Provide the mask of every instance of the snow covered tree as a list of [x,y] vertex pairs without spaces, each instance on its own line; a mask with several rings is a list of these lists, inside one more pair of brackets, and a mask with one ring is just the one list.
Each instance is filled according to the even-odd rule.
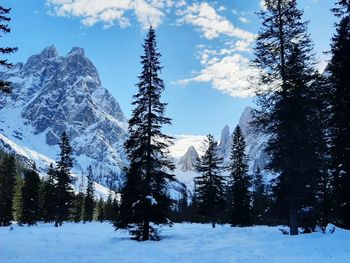
[[332,57],[328,66],[329,80],[331,87],[331,101],[332,111],[330,124],[331,128],[331,169],[334,180],[335,200],[335,212],[336,218],[335,222],[343,227],[350,229],[350,117],[350,61],[350,0],[336,0],[336,6],[333,10],[334,14],[341,20],[336,25],[336,32],[332,39],[331,50]]
[[13,218],[13,213],[12,209],[13,205],[13,201],[15,182],[16,170],[16,166],[15,159],[13,155],[5,156],[0,165],[0,226],[6,226],[10,225]]
[[271,158],[268,168],[279,175],[275,183],[274,193],[277,201],[288,220],[291,235],[298,235],[298,213],[303,209],[315,206],[315,178],[320,175],[320,162],[323,156],[318,150],[323,139],[318,125],[314,126],[317,120],[316,111],[309,107],[314,98],[311,94],[310,85],[315,79],[314,61],[311,42],[307,30],[307,23],[302,21],[302,11],[298,9],[295,0],[265,0],[266,10],[259,12],[262,20],[262,26],[256,43],[255,54],[255,63],[261,71],[260,81],[262,89],[257,90],[258,108],[255,112],[255,123],[258,128],[270,136],[269,142],[266,150]]
[[222,167],[223,159],[218,156],[217,151],[217,142],[215,142],[214,137],[209,134],[206,138],[204,143],[205,143],[206,150],[204,154],[198,161],[196,165],[196,169],[201,175],[195,178],[196,192],[196,201],[199,207],[200,214],[204,216],[212,223],[212,227],[215,228],[216,223],[218,222],[219,216],[222,212],[225,207],[224,186],[224,178],[221,174],[224,168]]
[[22,211],[20,219],[20,223],[25,224],[29,226],[35,225],[40,218],[39,205],[39,199],[40,183],[41,183],[39,175],[36,171],[35,164],[31,169],[27,170],[24,174],[24,184],[22,190]]
[[[8,23],[12,20],[10,19],[9,15],[11,8],[5,8],[2,6],[0,6],[0,32],[4,34],[10,33],[10,29],[8,25]],[[11,92],[11,83],[7,81],[3,80],[0,79],[0,91],[7,93]],[[17,51],[17,48],[11,47],[0,47],[0,54],[3,55],[7,55],[13,53]],[[7,61],[7,59],[0,59],[0,66],[7,68],[9,68],[13,66],[12,64]]]
[[42,190],[42,194],[41,192],[42,197],[41,204],[42,218],[45,223],[52,222],[53,222],[55,218],[56,205],[55,184],[55,180],[54,182],[56,170],[54,168],[52,164],[50,164],[47,174],[47,178],[44,179]]
[[62,225],[63,221],[68,220],[70,213],[70,209],[72,205],[73,192],[71,185],[72,181],[70,171],[73,165],[72,151],[67,134],[63,131],[61,138],[60,145],[59,143],[60,149],[59,160],[57,163],[57,167],[54,174],[55,178],[55,206],[55,226],[57,227]]
[[229,191],[232,198],[230,201],[231,224],[234,226],[246,226],[251,225],[251,194],[249,190],[250,184],[250,179],[248,175],[248,165],[247,163],[248,159],[245,153],[245,149],[246,145],[244,137],[241,129],[239,125],[235,129],[233,135],[233,139],[230,157],[229,171],[230,175],[228,185]]
[[172,138],[161,131],[163,125],[171,124],[171,119],[165,116],[166,103],[161,102],[161,95],[165,87],[163,81],[160,77],[162,67],[159,60],[161,55],[158,51],[155,30],[151,27],[147,35],[144,45],[144,55],[141,56],[142,70],[137,86],[139,91],[134,97],[133,104],[135,108],[129,121],[129,126],[128,131],[129,137],[125,144],[125,148],[130,162],[126,172],[126,182],[121,197],[121,204],[119,220],[115,223],[116,229],[129,229],[130,234],[137,240],[160,240],[156,225],[169,225],[172,223],[168,220],[167,216],[170,211],[171,200],[167,188],[168,181],[174,181],[174,175],[170,173],[174,167],[168,155],[168,147],[172,142]]
[[85,194],[84,209],[83,220],[84,222],[89,221],[90,223],[93,219],[94,209],[94,196],[93,177],[91,164],[88,168],[87,180],[86,196]]

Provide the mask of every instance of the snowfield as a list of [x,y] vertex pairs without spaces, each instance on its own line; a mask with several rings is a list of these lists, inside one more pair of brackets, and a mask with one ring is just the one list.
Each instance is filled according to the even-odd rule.
[[157,242],[152,241],[140,242],[130,240],[125,232],[115,232],[111,224],[94,222],[85,224],[65,223],[60,229],[44,223],[34,227],[20,227],[15,225],[12,230],[8,227],[0,229],[0,263],[22,262],[28,263],[53,262],[58,263],[83,262],[130,263],[134,262],[149,263],[166,262],[195,263],[262,262],[294,263],[309,262],[332,262],[337,263],[350,262],[350,231],[338,229],[332,234],[317,233],[295,236],[286,236],[281,234],[277,227],[267,227],[263,226],[242,228],[232,228],[228,225],[218,226],[213,230],[209,224],[175,224],[173,228],[167,227],[162,230],[163,241]]

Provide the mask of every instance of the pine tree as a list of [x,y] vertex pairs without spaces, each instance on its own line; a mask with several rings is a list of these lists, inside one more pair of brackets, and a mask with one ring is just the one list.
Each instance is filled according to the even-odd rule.
[[90,223],[93,219],[94,207],[94,193],[93,180],[92,167],[90,166],[88,167],[87,182],[87,186],[84,204],[84,211],[83,218],[84,222],[89,221]]
[[[4,34],[10,33],[10,29],[8,25],[8,24],[11,20],[10,16],[9,15],[11,8],[5,8],[1,6],[0,7],[0,32]],[[0,91],[7,93],[11,92],[11,83],[7,81],[4,80],[0,80]],[[17,51],[17,48],[11,47],[1,47],[0,50],[0,54],[3,55],[7,55],[13,53]],[[8,59],[0,59],[0,66],[7,68],[11,68],[13,65],[6,60]]]
[[269,205],[267,189],[260,170],[258,166],[257,168],[254,175],[253,186],[253,190],[252,197],[253,201],[252,206],[252,215],[253,223],[257,225],[267,224],[267,215],[266,215],[269,209]]
[[28,226],[35,225],[40,218],[39,207],[39,200],[40,180],[40,176],[37,174],[35,164],[31,169],[27,170],[24,174],[24,184],[22,190],[22,213],[19,221],[23,224],[28,224]]
[[287,217],[291,235],[298,235],[298,215],[302,209],[312,209],[315,205],[315,178],[320,175],[320,165],[323,155],[319,150],[323,142],[322,133],[318,125],[314,126],[317,119],[317,110],[310,108],[314,98],[311,93],[310,85],[315,79],[314,61],[311,42],[307,32],[307,23],[302,21],[302,11],[298,9],[295,0],[266,0],[266,11],[261,11],[262,27],[259,33],[255,50],[255,63],[262,71],[260,80],[261,86],[265,88],[257,91],[259,108],[255,112],[255,123],[258,128],[270,136],[269,142],[266,150],[271,158],[268,168],[279,175],[275,183],[274,193],[281,213]]
[[56,172],[56,171],[51,163],[50,165],[47,173],[47,177],[48,178],[44,179],[42,190],[42,194],[41,207],[43,221],[46,223],[55,221],[56,205],[57,205],[55,184]]
[[105,219],[105,204],[102,198],[101,197],[97,204],[97,220],[101,222],[103,222]]
[[174,167],[168,156],[168,146],[172,143],[172,138],[162,133],[161,129],[163,125],[171,124],[171,120],[165,116],[165,111],[166,103],[161,103],[161,95],[165,87],[163,82],[159,75],[162,68],[159,60],[161,55],[158,51],[157,47],[155,30],[151,27],[143,46],[145,55],[141,56],[142,71],[139,77],[138,92],[134,97],[133,104],[135,108],[129,121],[129,137],[125,144],[126,152],[130,162],[126,172],[126,180],[121,197],[121,204],[119,220],[115,223],[116,229],[124,228],[129,229],[130,234],[137,240],[160,240],[156,225],[167,225],[171,224],[167,217],[170,210],[171,200],[167,188],[168,182],[174,180],[174,175],[170,174]]
[[334,180],[335,202],[335,212],[336,218],[335,222],[345,228],[350,229],[350,117],[350,78],[349,74],[350,68],[350,0],[336,0],[336,6],[333,10],[334,14],[341,20],[336,25],[336,32],[332,39],[331,50],[332,57],[328,67],[329,76],[329,81],[331,85],[331,101],[332,111],[330,124],[331,128],[331,169]]
[[16,222],[21,221],[20,220],[22,213],[22,190],[24,183],[24,182],[23,178],[19,175],[17,175],[15,180],[15,184],[13,202],[13,217]]
[[81,221],[83,215],[84,207],[85,196],[83,192],[84,184],[84,180],[82,176],[81,177],[79,187],[79,191],[77,195],[74,198],[74,202],[73,217],[73,221],[76,222],[76,223]]
[[245,149],[246,145],[244,137],[241,130],[240,126],[237,126],[234,131],[233,135],[233,139],[230,157],[229,171],[230,173],[230,179],[228,184],[229,190],[231,193],[232,199],[230,203],[231,223],[234,226],[246,226],[251,225],[251,195],[249,190],[250,184],[250,179],[248,175],[248,165],[247,163],[248,159],[245,153]]
[[59,159],[55,173],[55,198],[56,202],[55,213],[55,226],[57,227],[62,225],[63,221],[68,220],[70,213],[70,209],[72,204],[72,200],[73,194],[71,186],[72,178],[71,180],[70,169],[73,167],[72,149],[69,143],[69,140],[66,132],[63,132],[61,138]]
[[205,144],[206,150],[204,155],[199,159],[195,169],[202,175],[195,178],[196,190],[196,196],[198,205],[200,210],[200,214],[204,216],[212,223],[212,227],[215,228],[215,224],[218,222],[220,213],[221,213],[225,206],[224,191],[224,178],[221,174],[223,168],[222,164],[224,160],[218,156],[217,151],[217,144],[214,139],[212,135],[209,134],[205,140]]
[[13,200],[15,183],[16,169],[16,165],[14,156],[10,155],[5,157],[2,162],[0,166],[0,226],[6,226],[10,225],[13,218],[13,213],[12,209],[13,205]]

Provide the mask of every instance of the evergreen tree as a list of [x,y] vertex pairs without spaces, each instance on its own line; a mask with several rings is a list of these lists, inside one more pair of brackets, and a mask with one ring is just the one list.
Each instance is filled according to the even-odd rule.
[[82,176],[81,177],[81,178],[79,186],[79,190],[78,194],[74,197],[74,201],[73,218],[74,222],[76,222],[76,223],[81,221],[84,209],[83,210],[84,206],[85,196],[83,192],[84,182],[84,180]]
[[10,225],[13,218],[13,213],[12,209],[13,205],[13,200],[15,183],[16,169],[16,165],[14,156],[10,155],[5,157],[2,162],[0,166],[0,226],[6,226]]
[[[112,190],[109,190],[109,192],[105,206],[105,214],[106,220],[112,221],[113,213],[113,201]],[[116,218],[115,219],[116,221]]]
[[[9,16],[10,10],[12,9],[8,8],[4,8],[3,6],[0,6],[0,32],[4,34],[10,33],[10,29],[8,25],[8,23],[12,20]],[[10,82],[3,80],[0,79],[0,91],[7,93],[11,92],[11,87]],[[11,47],[0,47],[0,54],[3,55],[7,55],[13,53],[17,51],[17,48]],[[0,66],[7,68],[9,68],[13,66],[14,65],[10,63],[5,59],[0,59]]]
[[84,211],[83,218],[84,222],[89,221],[90,223],[93,219],[94,209],[94,191],[93,182],[92,167],[90,166],[88,167],[87,182],[87,186],[85,199],[84,204]]
[[62,225],[63,221],[68,220],[70,214],[70,210],[72,203],[72,199],[73,195],[71,186],[72,178],[71,180],[70,169],[73,167],[72,149],[69,143],[69,140],[66,132],[63,132],[61,138],[59,159],[55,173],[55,206],[55,226],[57,227]]
[[39,200],[40,180],[40,176],[37,174],[35,164],[32,169],[28,170],[24,173],[24,184],[22,190],[22,212],[20,222],[24,224],[28,224],[28,226],[35,225],[40,218],[39,207]]
[[258,167],[255,172],[254,176],[253,185],[253,191],[252,196],[253,200],[252,209],[252,215],[253,223],[257,225],[259,225],[266,224],[268,220],[267,219],[267,212],[269,209],[268,194],[266,188],[266,186],[261,173],[259,167]]
[[218,222],[219,216],[225,206],[224,191],[224,178],[221,174],[223,168],[222,164],[224,159],[218,157],[217,150],[217,144],[214,139],[212,135],[209,134],[205,140],[205,144],[206,148],[205,154],[199,159],[196,165],[196,170],[202,175],[195,178],[196,190],[196,202],[198,203],[199,209],[200,214],[204,216],[212,223],[212,227],[215,228],[215,224]]
[[55,220],[56,206],[56,194],[55,183],[54,179],[56,178],[56,171],[51,163],[47,173],[47,177],[48,178],[44,179],[41,196],[42,195],[41,205],[42,217],[42,218],[45,223],[52,222]]
[[336,0],[336,6],[333,10],[334,14],[341,20],[336,25],[336,32],[332,39],[331,50],[332,57],[328,67],[329,77],[329,81],[331,85],[331,102],[332,110],[330,126],[331,124],[331,156],[332,154],[331,166],[332,174],[334,179],[335,201],[335,210],[336,218],[335,222],[345,228],[350,229],[350,117],[350,78],[349,74],[350,70],[350,0]]
[[156,226],[159,225],[171,224],[167,217],[170,210],[171,200],[168,193],[167,186],[168,182],[174,180],[174,175],[170,174],[174,167],[168,156],[168,146],[172,143],[172,138],[162,133],[161,129],[163,125],[170,124],[171,120],[165,116],[165,111],[166,103],[161,103],[161,95],[165,85],[159,75],[162,68],[159,60],[161,55],[157,50],[156,35],[154,30],[151,26],[143,46],[145,55],[141,56],[142,71],[139,77],[138,92],[134,97],[133,105],[135,106],[130,120],[128,129],[129,137],[125,144],[126,152],[130,162],[126,172],[126,180],[121,197],[121,204],[119,220],[115,223],[116,229],[129,229],[130,234],[137,240],[158,240],[160,239]]
[[229,166],[230,178],[228,186],[231,193],[232,199],[230,203],[231,221],[232,226],[246,226],[251,225],[251,209],[250,205],[251,199],[251,195],[249,190],[250,184],[250,179],[248,175],[248,166],[247,162],[248,160],[245,154],[245,149],[246,145],[244,137],[241,130],[240,126],[237,126],[234,131],[233,135],[233,139],[230,157],[230,164]]
[[21,221],[20,220],[22,213],[22,190],[24,183],[24,182],[23,178],[19,175],[17,175],[15,180],[15,184],[13,202],[13,217],[16,222]]
[[258,128],[271,136],[266,150],[271,158],[268,168],[279,175],[275,182],[274,194],[281,214],[287,217],[291,235],[298,235],[298,215],[302,209],[312,209],[315,205],[315,180],[320,174],[320,163],[324,155],[319,151],[323,142],[322,133],[319,126],[315,125],[317,118],[317,110],[310,108],[314,98],[311,94],[310,84],[315,80],[314,61],[311,42],[307,32],[307,23],[302,21],[302,12],[297,7],[296,0],[265,0],[266,11],[261,11],[262,27],[259,33],[255,50],[255,63],[262,71],[260,80],[264,89],[257,91],[259,108],[255,112],[255,123]]
[[97,204],[97,220],[101,222],[103,222],[105,219],[105,204],[102,198],[101,197]]

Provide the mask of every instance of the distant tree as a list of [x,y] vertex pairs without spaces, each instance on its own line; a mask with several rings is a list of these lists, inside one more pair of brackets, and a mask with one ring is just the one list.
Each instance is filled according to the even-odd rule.
[[13,217],[15,221],[19,222],[22,214],[22,190],[24,183],[22,176],[18,175],[16,175],[14,192],[13,203]]
[[[0,32],[4,34],[10,33],[10,29],[8,25],[8,24],[11,20],[10,16],[9,15],[11,8],[5,8],[2,6],[0,6]],[[7,93],[11,92],[11,83],[5,80],[0,80],[0,91]],[[13,53],[17,51],[17,48],[13,47],[0,47],[0,54],[3,55],[7,55]],[[7,68],[9,68],[13,66],[12,64],[7,61],[7,59],[0,59],[0,66]]]
[[13,218],[13,213],[12,209],[13,205],[13,200],[15,183],[16,169],[16,165],[14,155],[5,156],[0,166],[0,226],[6,226],[10,225]]
[[149,240],[160,240],[156,225],[170,225],[171,223],[167,217],[170,212],[171,200],[168,191],[167,186],[169,182],[174,180],[174,175],[170,173],[174,168],[168,155],[168,147],[172,142],[172,138],[162,133],[162,126],[171,123],[171,120],[165,116],[165,111],[166,103],[161,102],[161,95],[164,89],[164,84],[162,80],[159,76],[162,68],[159,60],[161,55],[158,51],[157,47],[155,30],[151,27],[147,35],[144,45],[144,54],[141,58],[142,67],[142,71],[139,77],[138,92],[134,97],[133,105],[135,106],[130,120],[128,129],[129,137],[125,144],[125,148],[130,162],[126,172],[126,182],[121,194],[121,204],[119,220],[115,224],[116,229],[128,229],[130,233],[135,239],[140,241]]
[[331,104],[332,108],[331,121],[331,143],[330,141],[332,161],[331,162],[331,168],[334,181],[333,183],[334,191],[336,223],[345,228],[350,229],[350,117],[350,50],[350,0],[337,0],[333,12],[340,20],[336,25],[336,32],[332,39],[331,48],[331,53],[332,57],[328,66],[329,80],[331,87]]
[[84,180],[82,175],[81,178],[79,186],[79,191],[77,195],[75,195],[74,200],[73,219],[74,222],[80,222],[82,218],[84,209],[84,204],[85,196],[83,192],[84,184]]
[[245,149],[246,145],[244,137],[240,126],[237,126],[234,131],[233,135],[233,139],[230,157],[229,171],[230,175],[228,185],[232,198],[230,206],[231,216],[231,224],[234,226],[246,226],[251,225],[251,194],[249,190],[250,185],[250,179],[248,175],[248,159],[245,153]]
[[97,220],[101,222],[103,222],[105,219],[105,204],[102,198],[101,197],[97,204]]
[[90,166],[88,167],[87,180],[87,185],[85,198],[84,205],[84,209],[83,220],[84,222],[89,221],[90,223],[93,219],[94,209],[94,193],[93,180],[92,167]]
[[56,206],[57,205],[55,184],[56,172],[57,172],[54,168],[52,164],[50,164],[47,174],[47,178],[43,180],[43,184],[41,196],[42,196],[41,205],[42,216],[43,220],[45,223],[52,222],[55,220]]
[[39,207],[39,197],[40,183],[41,183],[39,175],[36,171],[35,164],[31,169],[27,170],[24,174],[24,184],[22,190],[22,213],[19,221],[23,224],[28,224],[28,226],[35,225],[40,218]]
[[63,131],[61,138],[59,159],[55,173],[55,198],[56,202],[55,215],[55,226],[57,227],[62,225],[63,221],[68,220],[70,214],[70,210],[72,203],[73,194],[71,185],[72,181],[70,171],[73,165],[72,151],[67,134]]
[[223,159],[218,156],[217,151],[217,143],[214,139],[212,135],[209,134],[205,140],[205,144],[206,150],[204,154],[198,161],[196,165],[196,169],[201,175],[195,178],[196,190],[196,202],[198,203],[199,209],[200,214],[204,216],[212,223],[212,227],[215,228],[215,226],[218,221],[220,213],[222,212],[225,206],[224,189],[224,177],[220,174],[223,170]]
[[268,220],[268,216],[271,215],[268,213],[269,207],[269,199],[268,195],[267,188],[260,170],[258,166],[255,172],[253,181],[253,185],[252,200],[253,198],[252,207],[252,222],[257,225],[267,224]]

